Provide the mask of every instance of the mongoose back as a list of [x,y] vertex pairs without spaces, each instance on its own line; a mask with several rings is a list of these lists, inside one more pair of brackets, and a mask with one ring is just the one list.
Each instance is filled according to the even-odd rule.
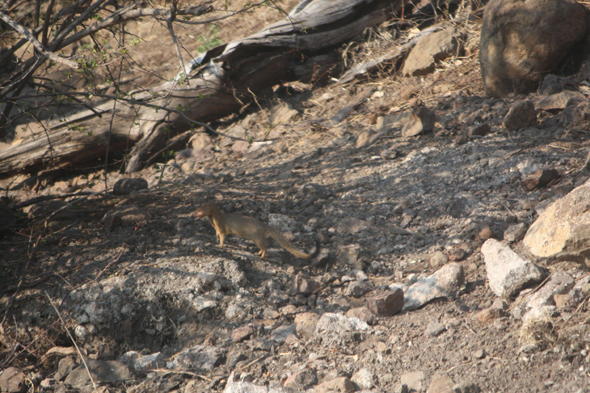
[[313,253],[308,254],[296,248],[292,244],[279,230],[268,225],[253,218],[232,213],[228,214],[222,213],[214,203],[208,202],[202,205],[193,215],[198,218],[208,217],[215,229],[219,243],[219,247],[222,248],[227,235],[232,234],[251,240],[260,248],[260,253],[261,258],[265,258],[267,247],[266,237],[271,237],[277,241],[284,249],[297,257],[304,259],[313,259],[320,253],[320,241],[316,238],[316,248]]

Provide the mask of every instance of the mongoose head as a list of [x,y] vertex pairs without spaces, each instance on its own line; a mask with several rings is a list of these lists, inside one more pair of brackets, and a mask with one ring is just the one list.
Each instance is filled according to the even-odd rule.
[[218,211],[218,209],[216,205],[210,202],[206,202],[194,213],[194,217],[198,218],[209,217],[216,211]]

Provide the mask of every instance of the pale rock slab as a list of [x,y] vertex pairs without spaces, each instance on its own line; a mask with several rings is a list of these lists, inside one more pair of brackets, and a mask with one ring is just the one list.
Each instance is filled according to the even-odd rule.
[[504,297],[508,297],[512,296],[524,288],[533,286],[539,283],[546,277],[546,273],[540,268],[533,263],[523,258],[503,243],[494,239],[488,239],[483,245],[481,251],[484,256],[489,284],[492,290],[497,296]]
[[464,272],[461,263],[449,263],[430,276],[425,278],[421,278],[404,290],[404,305],[403,310],[413,310],[418,308],[430,301],[437,298],[454,298],[464,281]]
[[528,247],[531,253],[538,257],[550,257],[562,252],[579,254],[590,247],[590,191],[590,181],[574,189],[570,193],[547,206],[545,210],[530,227],[523,240],[524,245]]

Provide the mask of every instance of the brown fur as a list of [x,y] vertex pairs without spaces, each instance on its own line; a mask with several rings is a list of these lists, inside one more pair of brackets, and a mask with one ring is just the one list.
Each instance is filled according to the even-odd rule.
[[297,257],[304,259],[313,259],[319,254],[320,248],[320,243],[318,239],[316,242],[316,248],[313,253],[308,254],[295,248],[287,238],[278,230],[253,218],[232,213],[228,214],[222,213],[216,205],[210,202],[206,202],[193,215],[198,218],[208,217],[215,229],[219,243],[219,247],[222,248],[227,235],[232,234],[251,240],[260,248],[260,252],[261,258],[265,258],[267,247],[266,237],[271,237],[277,241],[284,249]]

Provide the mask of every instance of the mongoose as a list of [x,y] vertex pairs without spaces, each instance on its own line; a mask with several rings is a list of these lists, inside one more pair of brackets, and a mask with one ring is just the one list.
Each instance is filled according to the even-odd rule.
[[320,253],[320,240],[316,238],[316,248],[313,253],[308,254],[295,248],[291,243],[279,230],[268,225],[253,218],[232,213],[230,214],[222,213],[215,204],[208,202],[202,205],[193,215],[198,218],[208,217],[215,229],[219,243],[219,247],[222,248],[227,234],[233,234],[251,240],[260,248],[260,253],[261,258],[265,258],[267,247],[266,237],[271,237],[277,241],[284,249],[297,257],[304,259],[313,259]]

